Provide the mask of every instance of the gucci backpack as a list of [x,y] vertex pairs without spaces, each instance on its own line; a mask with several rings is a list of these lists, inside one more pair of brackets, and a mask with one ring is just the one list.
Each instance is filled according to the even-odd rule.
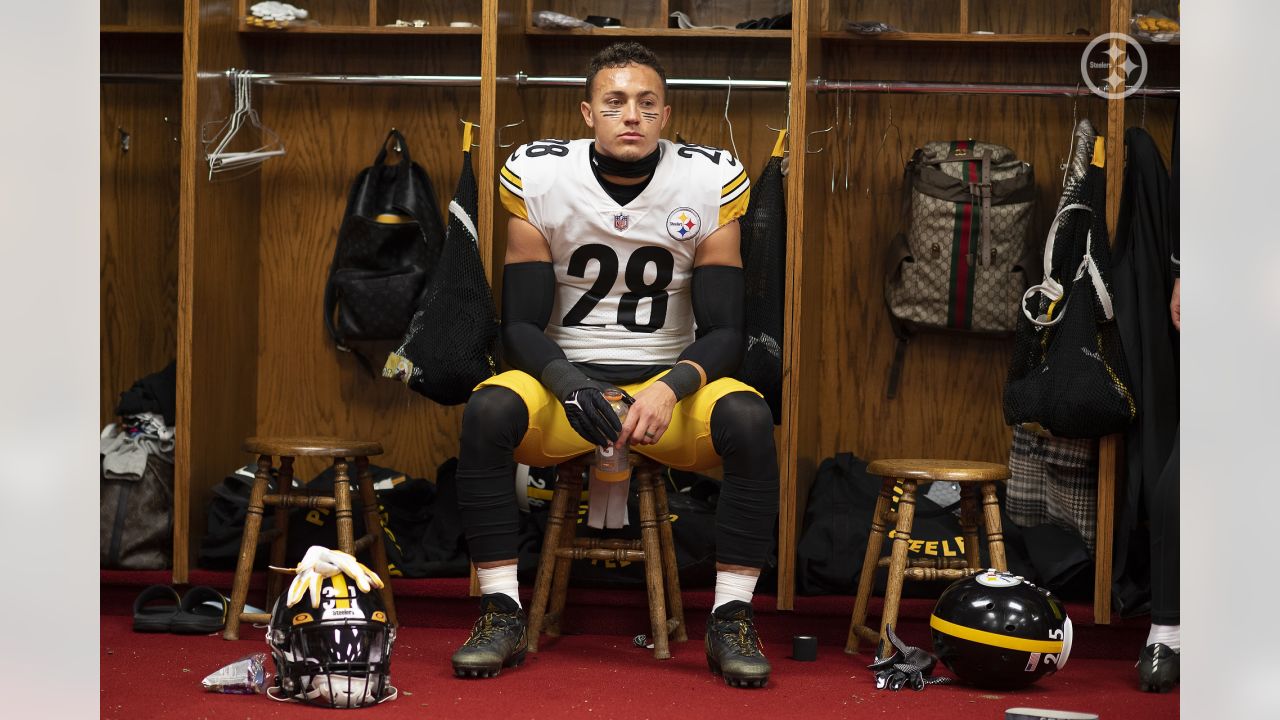
[[921,330],[935,330],[1010,336],[1017,326],[1020,302],[1028,283],[1024,270],[1035,260],[1030,231],[1035,193],[1034,175],[1031,165],[1018,159],[1012,149],[989,143],[967,140],[930,142],[915,151],[905,167],[903,187],[903,214],[905,229],[894,238],[884,296],[898,341],[886,395],[894,398],[906,347],[912,335]]

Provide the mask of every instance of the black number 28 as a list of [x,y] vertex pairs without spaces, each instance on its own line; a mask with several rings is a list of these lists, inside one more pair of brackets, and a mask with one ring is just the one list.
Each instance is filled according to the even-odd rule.
[[[668,250],[657,247],[642,247],[631,254],[623,276],[628,290],[619,302],[618,323],[633,332],[652,333],[664,326],[669,296],[666,290],[673,277],[674,258]],[[603,244],[588,244],[578,248],[569,259],[568,273],[575,277],[585,277],[589,261],[594,260],[599,264],[599,272],[593,284],[564,316],[563,326],[579,326],[591,311],[609,292],[618,276],[619,260],[613,248]],[[652,302],[648,323],[642,324],[637,323],[637,313],[640,301],[649,297]],[[656,271],[653,282],[647,283],[644,278],[649,263],[654,264]]]
[[528,145],[526,151],[526,155],[531,158],[541,157],[549,154],[554,156],[561,157],[567,156],[569,150],[568,146],[569,140],[561,140],[549,139]]

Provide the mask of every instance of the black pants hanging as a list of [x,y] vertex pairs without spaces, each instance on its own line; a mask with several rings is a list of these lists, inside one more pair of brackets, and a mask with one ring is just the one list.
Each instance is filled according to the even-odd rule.
[[[713,446],[723,461],[723,482],[717,506],[717,560],[722,563],[762,568],[773,544],[778,504],[778,473],[771,412],[763,399],[753,393],[739,392],[727,395],[717,402],[710,419]],[[458,502],[473,563],[516,559],[518,550],[519,513],[514,491],[514,452],[528,428],[528,412],[520,396],[505,387],[486,387],[476,392],[468,402],[463,415],[461,446],[456,474]]]
[[1180,553],[1179,521],[1180,507],[1179,495],[1180,483],[1180,427],[1175,435],[1173,447],[1165,467],[1152,487],[1148,488],[1148,509],[1150,525],[1151,579],[1151,619],[1154,624],[1167,625],[1180,625],[1179,567]]

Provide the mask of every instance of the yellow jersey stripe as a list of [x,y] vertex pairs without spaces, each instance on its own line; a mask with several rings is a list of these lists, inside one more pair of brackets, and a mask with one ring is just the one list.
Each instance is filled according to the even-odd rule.
[[745,167],[734,179],[724,185],[722,189],[722,197],[728,195],[738,188],[739,185],[747,179]]
[[724,225],[742,216],[746,211],[749,203],[750,195],[749,187],[735,198],[721,205],[719,213],[719,225]]
[[505,183],[500,185],[499,190],[500,200],[505,208],[514,215],[528,221],[528,212],[524,202],[523,198],[513,193]]
[[504,165],[501,170],[501,175],[507,180],[521,190],[523,187],[521,178],[510,170],[508,166]]
[[966,640],[999,648],[1022,651],[1048,653],[1061,653],[1063,649],[1063,640],[1035,640],[1008,636],[958,625],[931,615],[930,626],[942,632]]

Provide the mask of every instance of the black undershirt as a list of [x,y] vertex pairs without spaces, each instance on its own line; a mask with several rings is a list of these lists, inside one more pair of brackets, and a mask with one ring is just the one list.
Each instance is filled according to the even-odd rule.
[[604,177],[594,163],[590,165],[594,175],[600,185],[613,200],[621,206],[625,206],[639,195],[648,185],[653,177],[652,173],[640,183],[625,185],[612,182]]

